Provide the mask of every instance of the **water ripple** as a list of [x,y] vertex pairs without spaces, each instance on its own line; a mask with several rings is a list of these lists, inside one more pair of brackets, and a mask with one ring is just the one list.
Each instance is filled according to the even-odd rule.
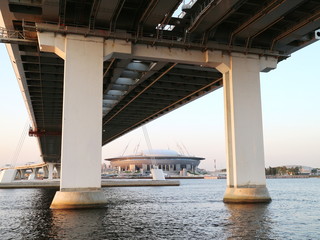
[[222,199],[226,184],[224,180],[181,180],[181,187],[145,187],[103,188],[108,201],[107,207],[101,209],[79,210],[50,210],[49,207],[56,190],[46,189],[0,189],[0,239],[117,239],[163,239],[167,240],[192,239],[297,239],[317,239],[320,231],[320,204],[319,191],[320,183],[319,179],[273,179],[268,181],[268,187],[273,200],[270,204],[223,204]]

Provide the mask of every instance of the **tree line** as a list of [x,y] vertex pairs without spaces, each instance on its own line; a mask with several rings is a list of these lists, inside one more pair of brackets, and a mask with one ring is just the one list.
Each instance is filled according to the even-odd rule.
[[267,175],[297,175],[301,174],[301,171],[302,167],[300,166],[292,167],[280,166],[278,167],[270,167],[265,169],[266,176]]

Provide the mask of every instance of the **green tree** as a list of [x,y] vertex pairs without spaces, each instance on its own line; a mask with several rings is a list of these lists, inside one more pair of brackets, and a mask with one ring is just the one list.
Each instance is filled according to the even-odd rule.
[[281,175],[283,175],[287,174],[287,167],[283,166],[281,167],[277,167],[277,173]]
[[317,173],[317,169],[315,168],[311,170],[312,175],[313,174],[316,174]]
[[294,175],[299,175],[301,172],[301,168],[303,167],[298,167],[298,166],[294,168]]

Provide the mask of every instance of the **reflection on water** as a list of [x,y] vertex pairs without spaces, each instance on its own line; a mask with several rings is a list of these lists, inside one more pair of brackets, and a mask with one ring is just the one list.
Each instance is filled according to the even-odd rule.
[[228,235],[235,239],[243,239],[249,236],[255,239],[272,239],[271,228],[272,221],[269,216],[268,208],[269,204],[224,204],[228,210],[230,214],[229,221],[230,224],[225,230],[230,233]]
[[0,232],[0,239],[42,239],[49,234],[51,227],[51,211],[48,209],[55,193],[55,190],[43,189],[0,189],[0,221],[1,225]]
[[70,239],[71,237],[74,239],[103,239],[105,232],[105,228],[103,218],[109,213],[106,207],[101,209],[93,209],[71,210],[52,210],[52,219],[51,217],[52,225],[50,235],[55,237],[57,239]]
[[320,203],[319,193],[320,179],[302,179],[297,181],[289,180],[276,180],[268,181],[270,193],[274,200],[269,204],[224,204],[222,200],[225,187],[225,180],[182,180],[180,187],[103,188],[109,203],[103,209],[72,210],[50,210],[49,207],[56,190],[50,189],[0,189],[0,239],[157,239],[275,239],[318,239],[320,230],[320,211],[318,207]]

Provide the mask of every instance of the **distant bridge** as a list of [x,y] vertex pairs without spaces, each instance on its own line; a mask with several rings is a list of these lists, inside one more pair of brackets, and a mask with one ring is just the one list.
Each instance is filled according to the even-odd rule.
[[37,175],[40,169],[43,169],[43,177],[49,180],[53,180],[53,172],[55,168],[57,172],[57,176],[60,176],[60,165],[58,162],[57,164],[51,163],[39,163],[37,164],[27,164],[19,166],[11,167],[13,166],[4,167],[0,168],[0,183],[11,181],[15,179],[24,179],[26,178],[26,174],[28,170],[31,171],[31,172],[28,177],[29,180],[33,180],[37,178]]

